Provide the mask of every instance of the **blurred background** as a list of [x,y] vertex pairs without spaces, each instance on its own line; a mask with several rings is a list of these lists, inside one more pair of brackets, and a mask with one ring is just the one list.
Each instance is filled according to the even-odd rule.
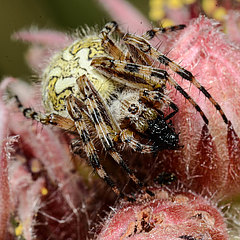
[[[26,51],[27,45],[17,41],[11,40],[11,35],[15,32],[24,29],[28,29],[33,26],[36,26],[41,29],[45,28],[69,32],[80,26],[84,26],[86,24],[92,26],[97,24],[101,25],[111,19],[96,0],[39,0],[35,1],[31,0],[0,0],[0,27],[1,31],[0,52],[0,80],[5,76],[19,77],[24,79],[28,78],[31,72],[24,60],[24,54]],[[148,1],[144,0],[129,0],[134,5],[141,11],[147,15],[148,9]]]
[[[24,29],[26,30],[36,25],[40,29],[51,29],[70,32],[79,27],[85,25],[92,26],[97,24],[101,26],[111,19],[106,11],[101,7],[97,0],[39,0],[35,1],[31,0],[0,0],[0,27],[1,31],[0,52],[0,80],[5,76],[10,76],[17,77],[28,80],[32,73],[25,62],[24,55],[28,45],[10,39],[14,32]],[[186,22],[190,19],[196,17],[201,13],[203,13],[211,17],[223,22],[226,15],[229,9],[239,9],[240,0],[127,0],[156,25],[160,22],[165,25],[180,24]]]

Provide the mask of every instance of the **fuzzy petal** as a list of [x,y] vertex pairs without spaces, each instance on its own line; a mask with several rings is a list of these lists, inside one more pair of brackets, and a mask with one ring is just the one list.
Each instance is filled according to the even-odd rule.
[[31,29],[28,31],[20,31],[13,34],[12,38],[16,40],[21,40],[25,42],[35,44],[39,44],[45,46],[52,47],[60,49],[66,46],[72,42],[72,40],[68,35],[64,33],[51,30],[43,30]]
[[9,188],[8,173],[8,169],[9,153],[7,149],[7,145],[11,142],[6,141],[2,141],[4,142],[1,142],[0,169],[0,239],[5,239],[6,231],[10,214],[10,193]]
[[23,165],[19,162],[12,162],[10,168],[10,181],[12,197],[14,201],[15,208],[18,214],[19,219],[19,223],[21,227],[21,231],[17,234],[23,234],[26,240],[30,240],[34,239],[34,235],[35,213],[36,215],[40,206],[41,189],[45,186],[45,182],[43,178],[39,178],[34,182],[31,175]]
[[[190,71],[195,75],[197,80],[205,87],[220,105],[233,126],[225,124],[219,113],[205,96],[192,84],[174,74],[174,78],[178,80],[179,84],[192,96],[199,105],[209,120],[209,127],[204,126],[203,121],[192,105],[187,102],[179,93],[172,91],[171,96],[179,108],[179,113],[175,115],[174,122],[176,127],[176,131],[180,133],[180,143],[184,145],[183,149],[174,153],[170,152],[163,155],[169,160],[165,164],[175,172],[179,172],[181,176],[191,189],[204,194],[214,194],[220,198],[228,196],[235,192],[240,190],[238,180],[229,187],[228,182],[229,175],[228,172],[229,166],[233,161],[229,149],[228,144],[230,140],[228,132],[239,136],[240,132],[240,102],[239,98],[240,84],[240,49],[229,41],[226,36],[220,31],[218,23],[202,16],[191,22],[179,37],[179,38],[172,47],[169,57],[177,62],[181,62],[181,66]],[[239,151],[239,145],[235,144],[236,147],[235,152],[235,160],[240,157],[236,155]],[[234,161],[235,165],[234,170],[239,169],[239,161]],[[239,174],[236,178],[239,179]]]
[[229,37],[232,41],[238,43],[236,44],[240,44],[240,12],[239,10],[237,11],[230,11],[227,17],[226,22],[226,30]]
[[[81,202],[81,196],[75,176],[71,172],[73,167],[71,161],[70,162],[71,157],[68,144],[60,132],[55,129],[51,129],[50,127],[42,127],[41,125],[26,119],[20,112],[16,113],[16,109],[11,111],[13,112],[10,118],[14,120],[8,122],[8,126],[13,134],[15,133],[20,135],[20,139],[24,153],[27,155],[37,159],[43,164],[46,169],[51,180],[61,187],[61,191],[63,191],[63,195],[75,206],[79,204],[79,200]],[[12,91],[17,94],[26,107],[31,106],[36,106],[36,110],[40,109],[39,108],[39,99],[33,99],[32,95],[36,93],[33,88],[26,84],[19,82],[11,87]],[[30,93],[26,96],[26,92]],[[38,88],[35,90],[38,92]]]
[[228,238],[226,226],[220,212],[206,200],[190,193],[171,193],[160,189],[156,191],[156,198],[151,201],[141,201],[141,198],[136,204],[126,204],[115,209],[114,210],[111,217],[106,221],[101,233],[100,234],[97,239],[106,240],[124,239],[139,240],[149,239],[164,240],[169,239],[173,240],[188,239],[204,239],[227,240]]
[[135,8],[128,2],[124,0],[113,0],[115,1],[109,0],[98,0],[105,9],[110,15],[113,19],[117,21],[125,31],[128,31],[133,33],[137,33],[141,34],[142,33],[146,30],[151,29],[151,25],[147,19]]
[[20,31],[13,34],[12,38],[16,40],[20,40],[32,44],[32,47],[31,47],[26,55],[26,59],[30,67],[36,72],[40,75],[47,65],[49,61],[51,56],[57,51],[64,48],[65,47],[70,44],[73,40],[70,36],[64,33],[51,30],[40,30],[33,28],[27,31]]
[[3,93],[9,83],[15,81],[11,78],[7,78],[1,83],[0,88],[0,239],[4,239],[5,237],[7,227],[8,223],[8,219],[10,214],[10,207],[11,209],[10,198],[8,168],[9,163],[8,162],[10,159],[10,150],[9,148],[14,141],[14,138],[7,139],[8,129],[7,125],[9,120],[9,114],[7,109],[3,101]]

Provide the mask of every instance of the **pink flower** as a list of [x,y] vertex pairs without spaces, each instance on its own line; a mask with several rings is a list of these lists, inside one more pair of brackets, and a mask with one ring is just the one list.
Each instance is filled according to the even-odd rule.
[[[85,191],[81,178],[76,176],[72,171],[73,167],[66,137],[61,134],[55,129],[48,128],[26,120],[21,113],[17,111],[12,102],[6,105],[1,99],[2,108],[5,112],[1,115],[3,134],[1,164],[1,180],[0,191],[2,198],[0,207],[1,215],[1,221],[5,220],[0,227],[0,239],[7,239],[6,234],[7,218],[9,218],[11,212],[13,220],[18,222],[14,232],[18,236],[23,236],[27,240],[33,239],[38,233],[45,220],[48,222],[47,228],[38,236],[57,236],[62,229],[62,240],[67,236],[79,237],[86,235],[87,220],[80,225],[78,221],[86,216],[77,210],[83,203],[83,198],[87,197],[82,195]],[[2,81],[2,92],[8,83],[10,91],[17,93],[26,104],[35,105],[37,101],[33,100],[34,89],[27,85],[12,78],[9,78]],[[66,229],[70,230],[69,225],[72,224],[72,230],[68,232]],[[58,225],[58,231],[54,230]],[[39,224],[38,228],[33,227]],[[78,228],[79,235],[76,233]],[[23,94],[27,92],[28,96]]]
[[[207,89],[220,105],[230,121],[228,127],[223,121],[219,113],[196,87],[172,73],[171,74],[178,82],[196,101],[209,119],[209,126],[204,125],[203,120],[192,105],[185,100],[180,93],[169,87],[172,100],[178,105],[179,111],[172,120],[176,131],[180,133],[180,144],[184,147],[176,151],[163,151],[158,154],[157,159],[150,156],[137,156],[131,164],[139,172],[148,178],[148,184],[153,185],[153,178],[163,172],[175,173],[178,179],[167,191],[158,187],[153,187],[156,194],[155,198],[149,199],[139,195],[135,204],[125,203],[115,206],[113,212],[102,225],[104,225],[98,239],[117,239],[125,237],[131,239],[167,239],[198,239],[210,236],[214,239],[228,239],[223,217],[215,207],[219,200],[226,199],[240,192],[240,145],[239,140],[240,126],[239,122],[240,104],[238,95],[240,82],[239,71],[240,61],[239,56],[239,43],[235,25],[229,24],[236,21],[238,13],[234,11],[235,17],[228,17],[230,39],[221,32],[219,23],[202,16],[189,22],[187,28],[178,33],[161,36],[162,44],[159,50],[165,53],[170,51],[169,57],[194,74],[199,82]],[[38,239],[84,239],[88,236],[97,236],[101,229],[96,227],[91,234],[88,230],[97,224],[101,215],[115,203],[111,193],[104,194],[106,187],[99,180],[90,175],[91,171],[80,158],[72,156],[68,147],[72,137],[55,128],[42,126],[25,119],[17,110],[13,101],[3,101],[7,87],[23,101],[25,106],[33,106],[40,111],[39,88],[29,86],[14,78],[7,78],[1,83],[0,94],[0,137],[1,143],[0,194],[0,239],[9,239],[13,234],[6,231],[11,213],[14,221],[19,221],[15,227],[15,234],[29,240],[37,236]],[[55,52],[70,44],[75,38],[53,31],[46,30],[15,33],[14,37],[32,44],[26,57],[31,67],[40,74],[47,65],[50,58]],[[101,0],[102,3],[125,30],[141,34],[152,25],[135,9],[123,0]],[[151,42],[154,46],[158,46],[160,37]],[[73,171],[77,168],[81,176]],[[212,200],[206,200],[202,197],[207,197]]]
[[204,86],[220,105],[231,123],[227,127],[220,115],[206,97],[195,87],[188,82],[176,77],[183,88],[186,89],[199,105],[209,120],[209,126],[204,126],[203,122],[200,116],[190,104],[179,94],[172,91],[171,95],[177,104],[180,110],[173,120],[176,130],[180,132],[180,141],[185,147],[176,153],[164,152],[159,155],[159,159],[166,159],[163,163],[163,168],[168,171],[175,172],[190,189],[202,194],[220,199],[239,192],[239,168],[240,170],[239,139],[240,127],[239,122],[240,104],[238,96],[238,91],[240,87],[239,64],[240,66],[240,48],[236,45],[228,40],[226,36],[220,30],[220,26],[214,21],[201,16],[197,20],[193,20],[191,24],[185,29],[171,47],[172,49],[168,56],[192,72],[200,83]]
[[228,236],[223,218],[217,209],[204,199],[191,193],[177,193],[159,189],[155,191],[156,197],[153,201],[141,201],[133,204],[126,203],[119,206],[114,210],[110,218],[106,219],[103,229],[97,239],[106,240],[124,239],[135,240],[153,239],[164,240],[168,239],[174,240],[187,239],[208,239],[221,240],[228,239]]

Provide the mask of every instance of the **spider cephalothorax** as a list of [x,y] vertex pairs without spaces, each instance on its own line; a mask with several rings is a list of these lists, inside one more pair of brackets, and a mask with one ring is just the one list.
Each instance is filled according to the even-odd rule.
[[[24,108],[18,98],[18,105],[26,117],[34,119],[44,124],[51,124],[78,134],[77,146],[81,145],[91,166],[95,169],[99,176],[105,180],[117,194],[122,195],[121,192],[102,166],[94,143],[96,138],[100,143],[102,147],[127,173],[132,180],[142,188],[143,184],[128,167],[117,150],[119,144],[124,143],[136,151],[144,153],[149,153],[163,149],[179,149],[179,138],[172,125],[167,121],[177,113],[178,108],[167,95],[166,87],[167,83],[176,88],[195,108],[201,115],[205,123],[208,124],[208,119],[197,104],[166,71],[152,66],[152,61],[157,61],[167,66],[185,79],[193,83],[212,103],[220,113],[224,121],[229,123],[221,108],[206,90],[195,78],[191,73],[181,67],[154,48],[147,41],[154,37],[157,32],[163,33],[184,28],[184,24],[168,28],[156,28],[149,31],[141,37],[134,35],[122,33],[115,22],[109,22],[99,34],[94,33],[77,40],[54,56],[42,76],[42,96],[46,114],[36,112],[31,108]],[[115,31],[119,33],[122,43],[111,40],[110,35]],[[166,106],[173,110],[169,115],[165,116],[164,111]],[[153,194],[145,188],[149,195]],[[144,144],[140,139],[145,139]]]

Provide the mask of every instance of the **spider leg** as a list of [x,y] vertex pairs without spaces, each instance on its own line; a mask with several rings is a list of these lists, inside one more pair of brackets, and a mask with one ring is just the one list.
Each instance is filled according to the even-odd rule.
[[54,113],[50,114],[44,114],[40,112],[35,111],[33,108],[25,108],[19,99],[18,96],[14,96],[16,100],[18,108],[23,114],[26,118],[34,120],[44,125],[53,125],[61,128],[65,130],[75,132],[76,130],[74,123],[71,119],[70,119]]
[[[78,110],[78,112],[74,112],[70,110],[69,96],[67,99],[68,110],[73,120],[61,116],[56,114],[52,114],[46,115],[40,112],[36,112],[33,108],[24,108],[24,107],[17,96],[15,96],[16,102],[17,100],[18,107],[23,114],[26,118],[35,120],[45,125],[52,125],[57,126],[65,130],[76,131],[78,132],[80,137],[83,144],[82,144],[89,160],[89,163],[97,173],[112,189],[119,196],[124,198],[129,201],[135,201],[135,199],[124,195],[117,187],[113,180],[109,177],[104,169],[101,165],[97,154],[95,149],[84,121],[82,119],[81,111],[84,112],[83,108],[80,110],[75,107],[74,111]],[[79,143],[76,143],[77,147],[79,146]]]
[[[133,62],[137,64],[152,66],[152,61],[149,57],[149,56],[142,52],[134,46],[130,44],[126,44],[128,49],[128,54],[130,55],[129,59],[132,59],[131,63],[132,62]],[[166,33],[174,31],[180,30],[186,27],[185,25],[175,25],[177,26],[173,26],[164,28],[154,28],[150,30],[149,30],[144,34],[142,36],[143,39],[149,40],[153,39],[156,35],[158,33]]]
[[78,133],[82,142],[85,153],[86,152],[89,162],[89,163],[97,173],[111,188],[118,196],[126,198],[129,201],[134,201],[135,199],[125,196],[119,189],[116,185],[115,183],[108,175],[101,164],[96,150],[93,143],[83,116],[87,114],[82,109],[80,101],[72,95],[70,95],[67,99],[67,108],[69,113],[75,124]]
[[110,36],[111,36],[113,32],[117,32],[122,38],[124,35],[124,33],[119,29],[118,24],[114,21],[107,23],[101,31],[99,36],[102,40],[102,46],[107,53],[115,59],[128,61],[132,62],[133,61],[132,58],[135,52],[138,56],[137,58],[136,56],[134,61],[137,63],[145,65],[151,65],[151,63],[147,57],[143,54],[139,53],[139,51],[137,52],[132,49],[131,54],[127,51],[125,54],[110,38]]
[[[144,53],[140,51],[134,46],[130,44],[127,44],[127,47],[129,51],[130,56],[134,61],[134,63],[151,66],[152,64],[152,60]],[[173,26],[164,28],[154,28],[149,30],[144,34],[142,36],[143,39],[149,40],[153,39],[156,35],[158,33],[166,33],[175,31],[180,30],[186,27],[185,25],[175,25],[177,26]]]
[[26,118],[30,119],[35,120],[45,125],[51,124],[50,117],[49,115],[44,115],[44,114],[40,112],[36,112],[33,108],[25,108],[19,98],[16,95],[14,96],[17,103],[17,106],[19,109],[23,114]]
[[[88,79],[85,75],[81,77],[80,77],[77,82],[80,90],[81,92],[84,97],[83,101],[87,100],[88,101],[92,98],[95,100],[90,104],[92,104],[91,109],[92,107],[92,114],[88,115],[94,117],[93,122],[94,122],[96,118],[96,121],[106,124],[106,127],[112,137],[113,141],[118,141],[119,139],[123,142],[127,143],[130,147],[136,151],[138,151],[144,153],[151,153],[155,151],[155,149],[150,145],[140,143],[134,138],[133,133],[133,132],[127,129],[124,130],[120,129],[120,128],[110,112],[108,107],[93,85]],[[86,91],[91,91],[87,95]],[[98,117],[100,116],[101,118]]]
[[[164,117],[164,119],[165,121],[173,117],[178,111],[179,110],[176,104],[173,102],[171,100],[166,94],[162,93],[159,91],[151,91],[144,89],[142,91],[141,89],[139,95],[141,100],[146,102],[152,104],[154,108],[161,111],[160,109],[162,109],[164,105],[168,105],[171,109],[172,107],[173,112],[171,112],[168,116]],[[163,116],[163,113],[162,114]]]
[[165,122],[166,121],[172,118],[179,110],[178,106],[173,102],[170,102],[169,105],[169,107],[173,109],[173,113],[172,111],[168,116],[164,117]]
[[77,80],[77,83],[80,91],[84,98],[82,103],[76,98],[72,96],[71,100],[75,107],[78,106],[81,110],[83,105],[87,105],[88,113],[89,114],[83,113],[84,116],[90,118],[94,124],[94,128],[104,148],[111,156],[123,169],[128,175],[133,182],[142,188],[149,193],[142,182],[137,178],[131,169],[129,168],[115,148],[114,143],[119,137],[123,139],[122,135],[125,133],[120,130],[115,121],[111,121],[111,117],[108,117],[108,109],[101,97],[95,89],[91,82],[87,79],[86,74]]
[[[140,69],[142,65],[135,64],[122,61],[115,60],[114,58],[106,57],[97,57],[92,59],[91,66],[92,66],[98,70],[99,72],[115,81],[133,88],[141,89],[145,88],[146,89],[152,90],[155,89],[151,86],[154,84],[150,84],[144,80],[142,76],[138,75],[135,75],[135,72],[139,72],[139,67]],[[164,86],[166,83],[166,81],[161,83],[163,84],[160,87],[160,81],[158,84],[159,88]]]
[[81,156],[83,148],[81,147],[83,147],[82,140],[78,138],[79,139],[75,139],[71,141],[71,149],[72,153],[76,154],[77,155]]
[[179,24],[181,25],[176,25],[168,27],[166,27],[154,28],[149,30],[141,36],[146,40],[150,40],[152,39],[157,35],[155,34],[162,33],[167,33],[180,30],[184,29],[187,26],[183,24]]
[[216,101],[210,94],[196,79],[191,72],[183,68],[179,65],[170,59],[153,47],[152,47],[150,43],[144,39],[145,38],[135,36],[130,34],[126,34],[123,39],[127,45],[131,45],[140,50],[142,53],[147,54],[154,60],[156,60],[162,64],[169,67],[172,70],[186,80],[189,81],[201,91],[209,100],[220,114],[223,120],[227,125],[229,121],[226,116],[219,104]]
[[123,52],[109,37],[113,32],[117,32],[121,35],[123,35],[123,34],[118,27],[118,24],[114,21],[107,23],[101,31],[99,37],[100,37],[102,41],[102,45],[105,51],[110,55],[116,59],[123,60],[127,57],[126,56]]
[[134,64],[112,59],[113,58],[101,57],[93,59],[92,64],[95,68],[103,74],[109,77],[112,77],[112,79],[135,88],[140,89],[145,88],[149,90],[158,90],[162,91],[163,87],[164,89],[167,81],[172,86],[178,91],[189,101],[200,114],[206,124],[208,124],[208,120],[204,113],[199,106],[177,82],[164,70],[153,68],[149,66],[145,66]]
[[133,133],[132,131],[128,129],[123,129],[119,135],[121,142],[123,142],[127,144],[135,151],[143,153],[153,153],[157,151],[157,149],[153,146],[145,144],[140,143],[139,141],[134,138]]

